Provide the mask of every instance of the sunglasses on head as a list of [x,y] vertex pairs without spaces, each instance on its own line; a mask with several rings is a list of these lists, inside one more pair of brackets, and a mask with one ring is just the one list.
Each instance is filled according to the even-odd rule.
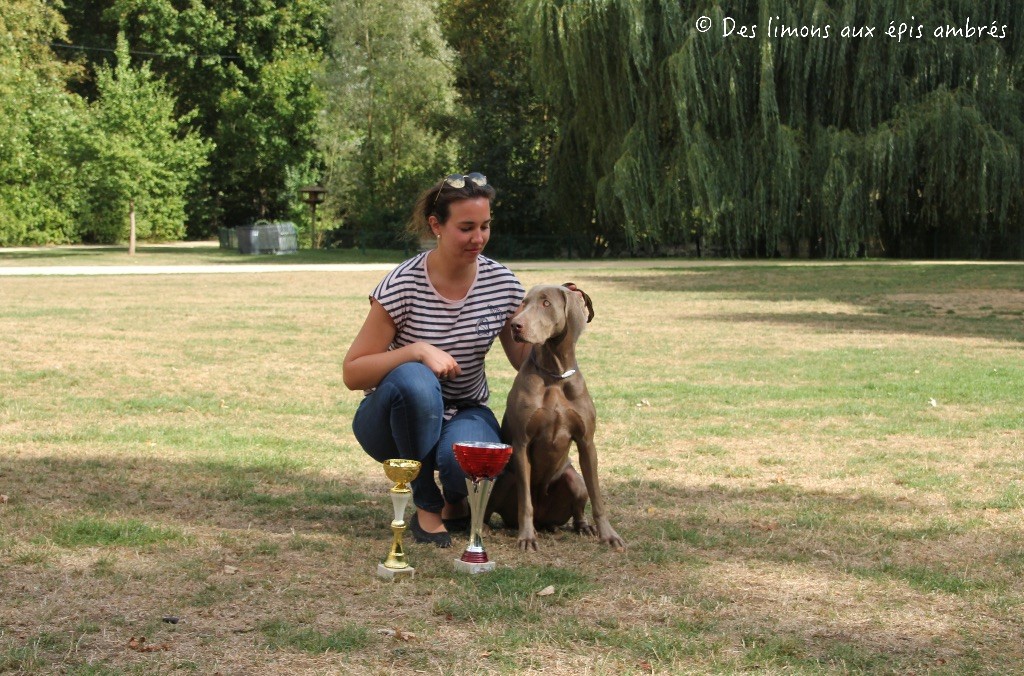
[[[479,187],[487,186],[487,180],[486,176],[478,172],[473,172],[467,175],[453,174],[445,177],[444,183],[453,188],[458,189],[464,188],[468,181]],[[444,188],[443,184],[435,196],[432,207],[436,205],[440,195]]]

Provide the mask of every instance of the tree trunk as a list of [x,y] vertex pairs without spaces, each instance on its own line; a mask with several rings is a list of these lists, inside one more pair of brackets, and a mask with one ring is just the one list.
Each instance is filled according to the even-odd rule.
[[135,212],[134,199],[132,198],[129,203],[129,216],[130,224],[129,245],[129,249],[128,251],[129,255],[135,255],[136,249],[136,225]]

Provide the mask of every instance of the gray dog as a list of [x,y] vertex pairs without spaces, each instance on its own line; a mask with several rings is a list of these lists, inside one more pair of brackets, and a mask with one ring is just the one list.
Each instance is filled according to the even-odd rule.
[[[596,448],[594,442],[596,410],[575,358],[575,345],[586,324],[594,317],[589,297],[568,284],[564,286],[543,285],[532,288],[526,296],[521,309],[511,322],[515,341],[533,344],[532,351],[520,370],[509,393],[502,428],[502,435],[514,448],[510,469],[497,480],[489,502],[488,514],[498,512],[507,527],[519,527],[518,544],[522,550],[537,549],[536,528],[554,529],[566,523],[571,516],[576,532],[600,536],[600,540],[616,548],[624,547],[625,543],[608,522],[598,480]],[[582,477],[570,465],[571,443],[576,442]],[[584,512],[588,498],[592,501],[593,526],[588,522]]]

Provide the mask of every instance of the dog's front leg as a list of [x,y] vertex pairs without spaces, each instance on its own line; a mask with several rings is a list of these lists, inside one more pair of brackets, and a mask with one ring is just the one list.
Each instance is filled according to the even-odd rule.
[[529,439],[517,439],[514,443],[513,463],[515,462],[518,503],[519,534],[517,543],[519,548],[524,551],[538,549],[534,520],[534,511],[531,493],[531,465],[529,457]]
[[590,497],[595,525],[601,542],[606,543],[615,548],[624,548],[626,544],[613,528],[608,520],[602,495],[600,491],[597,468],[597,455],[592,430],[582,439],[577,439],[581,471]]

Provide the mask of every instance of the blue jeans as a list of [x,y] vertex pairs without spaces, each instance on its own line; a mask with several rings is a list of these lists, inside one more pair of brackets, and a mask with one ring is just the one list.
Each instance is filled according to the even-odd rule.
[[[372,393],[363,398],[353,419],[353,433],[367,454],[379,462],[394,458],[419,460],[422,464],[418,477],[411,482],[414,505],[426,511],[440,513],[445,501],[457,503],[467,495],[465,476],[454,457],[452,444],[461,441],[500,442],[500,427],[492,411],[484,405],[462,408],[447,422],[443,416],[445,406],[441,394],[440,382],[430,369],[418,362],[409,362],[398,366],[387,375]],[[441,483],[443,495],[434,478],[435,468]]]

